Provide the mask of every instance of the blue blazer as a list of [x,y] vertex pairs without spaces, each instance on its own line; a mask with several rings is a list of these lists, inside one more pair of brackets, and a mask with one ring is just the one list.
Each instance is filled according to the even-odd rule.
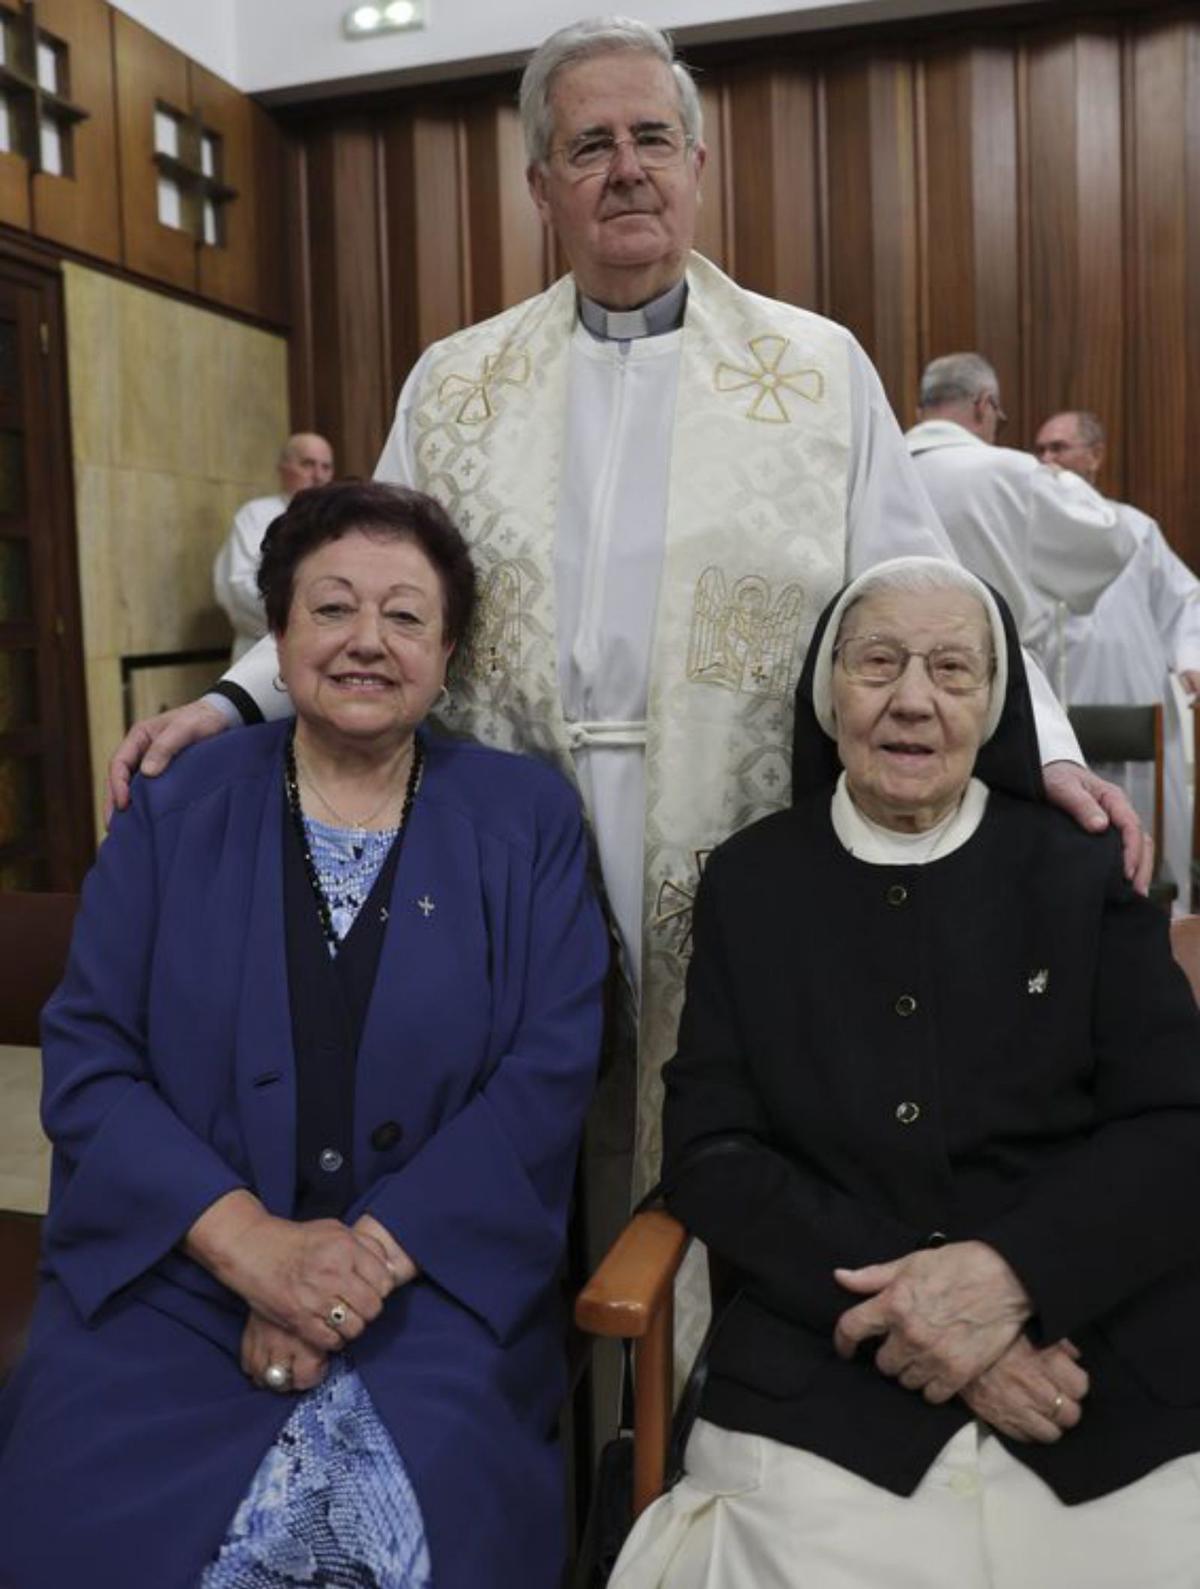
[[[275,1214],[290,1215],[295,1187],[295,1076],[283,931],[282,760],[285,725],[236,732],[191,750],[159,780],[138,780],[130,810],[117,819],[85,886],[69,967],[44,1019],[44,1123],[54,1146],[51,1204],[44,1235],[45,1276],[27,1356],[0,1403],[0,1583],[12,1589],[141,1584],[192,1589],[292,1404],[246,1381],[237,1361],[245,1307],[177,1248],[204,1208],[234,1187],[250,1187]],[[597,1057],[609,939],[586,878],[586,844],[576,798],[556,772],[539,763],[455,741],[428,739],[426,767],[394,881],[379,968],[358,1055],[355,1101],[355,1201],[346,1219],[369,1210],[420,1263],[422,1277],[396,1294],[350,1353],[400,1451],[422,1504],[437,1588],[552,1589],[561,1570],[564,1503],[554,1424],[564,1387],[558,1278],[576,1153]],[[371,1146],[372,1128],[386,1118],[402,1125],[401,1140],[382,1152]]]

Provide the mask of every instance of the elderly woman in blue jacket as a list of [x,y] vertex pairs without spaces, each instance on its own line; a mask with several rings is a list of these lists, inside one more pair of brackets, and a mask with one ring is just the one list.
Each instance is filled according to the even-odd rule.
[[558,1277],[575,1156],[597,1055],[608,940],[588,883],[578,802],[555,772],[528,760],[424,734],[421,726],[471,618],[476,582],[464,543],[436,503],[413,492],[350,484],[299,493],[265,540],[260,582],[296,719],[200,746],[161,779],[143,783],[106,840],[86,887],[66,978],[46,1012],[44,1122],[55,1149],[41,1291],[27,1355],[0,1403],[0,1581],[9,1589],[151,1585],[156,1589],[265,1589],[282,1585],[554,1587],[561,1572],[563,1497],[554,1423],[563,1387]]

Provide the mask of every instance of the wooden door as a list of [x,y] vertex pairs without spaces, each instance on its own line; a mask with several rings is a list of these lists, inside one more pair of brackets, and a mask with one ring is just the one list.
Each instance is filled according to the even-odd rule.
[[60,280],[56,274],[0,255],[0,889],[77,890],[94,850],[65,383]]

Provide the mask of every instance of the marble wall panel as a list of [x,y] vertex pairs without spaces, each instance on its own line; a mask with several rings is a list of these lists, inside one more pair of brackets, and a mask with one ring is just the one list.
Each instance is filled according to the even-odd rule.
[[74,467],[78,558],[79,562],[84,651],[85,657],[116,656],[119,651],[116,623],[117,609],[113,599],[112,581],[108,574],[113,562],[111,488],[115,472],[109,467],[81,461],[77,452]]
[[41,1130],[39,1116],[41,1074],[39,1050],[0,1045],[0,1209],[43,1214],[47,1205],[50,1164],[50,1147]]
[[289,427],[286,340],[204,309],[67,263],[64,270],[76,512],[91,746],[99,811],[105,765],[123,730],[122,660],[131,656],[175,655],[227,647],[230,630],[211,593],[211,564],[240,502],[275,489],[274,464]]
[[106,775],[108,758],[125,733],[125,716],[120,657],[87,657],[86,661],[86,677],[89,735],[92,753],[94,818],[97,841],[101,839],[105,831]]
[[72,382],[71,423],[73,453],[77,472],[82,464],[109,467],[114,463],[112,418],[118,406],[118,338],[114,335],[115,301],[120,285],[114,278],[64,263],[63,269],[70,309],[69,338],[69,365]]

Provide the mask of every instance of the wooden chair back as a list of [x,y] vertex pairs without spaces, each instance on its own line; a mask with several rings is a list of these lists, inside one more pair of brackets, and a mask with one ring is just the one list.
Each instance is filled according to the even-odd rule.
[[[27,1047],[38,1046],[40,1011],[62,977],[77,906],[76,894],[0,893],[0,1044]],[[23,1347],[34,1301],[41,1220],[36,1214],[0,1209],[0,1384],[7,1376]]]
[[1157,902],[1169,906],[1177,891],[1187,887],[1187,879],[1170,879],[1171,887],[1162,871],[1164,821],[1164,773],[1163,708],[1160,702],[1147,705],[1079,705],[1068,708],[1068,715],[1087,763],[1136,762],[1154,764],[1154,791],[1152,833],[1155,857],[1155,878],[1150,895]]
[[1195,999],[1200,1005],[1200,914],[1175,918],[1170,925],[1171,948],[1175,959],[1187,976]]

